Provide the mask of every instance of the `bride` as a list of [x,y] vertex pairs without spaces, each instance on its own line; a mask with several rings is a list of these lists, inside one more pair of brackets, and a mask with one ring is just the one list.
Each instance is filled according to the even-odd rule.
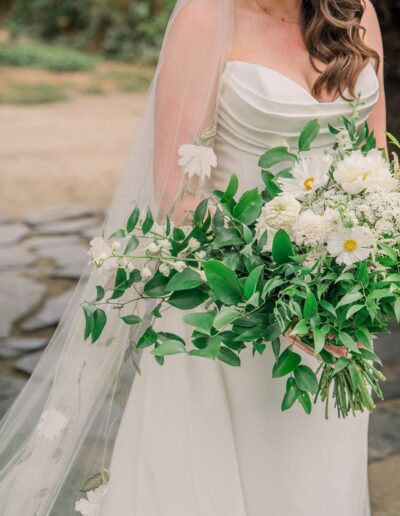
[[[162,368],[146,350],[132,363],[123,359],[128,345],[139,337],[114,322],[95,345],[83,340],[84,323],[80,303],[95,296],[96,273],[84,274],[73,300],[33,376],[4,419],[0,429],[0,513],[4,516],[84,515],[89,516],[346,516],[370,515],[367,472],[367,443],[368,413],[339,420],[333,413],[327,421],[319,403],[308,416],[299,406],[282,413],[279,404],[285,388],[281,380],[271,378],[273,355],[269,347],[262,356],[242,353],[242,368],[183,356],[171,357]],[[378,146],[385,147],[385,101],[383,85],[381,36],[376,15],[369,0],[303,0],[179,0],[171,18],[141,127],[104,228],[106,236],[123,224],[134,205],[158,207],[160,222],[164,213],[172,212],[175,223],[182,223],[203,194],[215,188],[225,188],[231,172],[237,173],[243,191],[261,184],[257,161],[269,146],[284,145],[294,149],[302,127],[311,119],[319,118],[322,130],[311,151],[319,153],[333,143],[327,124],[337,125],[340,116],[352,113],[352,101],[359,95],[359,124],[367,119],[377,138]],[[160,321],[157,329],[189,335],[178,314],[171,308]],[[212,146],[218,160],[210,176],[192,163],[200,163],[203,146]],[[180,146],[191,143],[191,166],[181,157],[178,165]],[[304,363],[316,368],[315,359],[301,351]],[[153,321],[148,307],[147,326]]]

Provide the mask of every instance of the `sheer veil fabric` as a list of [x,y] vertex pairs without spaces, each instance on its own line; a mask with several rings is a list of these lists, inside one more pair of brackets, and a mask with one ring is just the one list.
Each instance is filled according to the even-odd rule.
[[[2,421],[0,429],[0,513],[4,516],[37,516],[74,514],[75,501],[83,495],[79,491],[87,478],[102,471],[107,471],[120,421],[136,370],[131,363],[124,360],[126,348],[147,326],[150,319],[150,306],[141,310],[147,312],[143,325],[133,332],[119,324],[117,314],[110,309],[107,314],[110,322],[100,340],[95,345],[84,341],[84,319],[80,303],[95,296],[95,285],[100,281],[96,271],[90,271],[88,265],[58,328],[30,379]],[[178,149],[182,144],[196,142],[210,143],[215,133],[217,101],[222,69],[229,53],[233,31],[233,0],[179,0],[169,22],[157,69],[148,96],[145,112],[136,136],[132,152],[108,213],[103,232],[106,236],[123,225],[134,206],[151,206],[161,222],[167,213],[173,213],[176,220],[182,219],[185,211],[196,205],[206,186],[198,179],[189,179],[178,166]]]

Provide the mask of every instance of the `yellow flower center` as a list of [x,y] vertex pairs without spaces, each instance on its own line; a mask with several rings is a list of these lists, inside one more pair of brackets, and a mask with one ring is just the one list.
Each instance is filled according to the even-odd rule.
[[315,178],[313,177],[309,177],[303,183],[306,190],[309,191],[313,188],[313,184],[315,180]]
[[344,242],[343,246],[346,251],[351,252],[357,249],[357,243],[355,240],[349,239]]

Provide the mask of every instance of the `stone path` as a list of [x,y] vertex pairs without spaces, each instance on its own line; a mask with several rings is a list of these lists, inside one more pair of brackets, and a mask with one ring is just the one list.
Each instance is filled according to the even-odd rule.
[[[65,205],[51,208],[44,208],[30,212],[20,222],[0,218],[0,417],[6,411],[28,378],[60,319],[87,259],[88,241],[99,232],[103,213],[88,206]],[[392,334],[381,338],[375,347],[385,363],[384,371],[389,380],[383,385],[386,398],[384,402],[380,402],[370,420],[369,451],[370,465],[369,469],[373,516],[400,516],[400,499],[398,486],[400,473],[400,327],[393,327]]]

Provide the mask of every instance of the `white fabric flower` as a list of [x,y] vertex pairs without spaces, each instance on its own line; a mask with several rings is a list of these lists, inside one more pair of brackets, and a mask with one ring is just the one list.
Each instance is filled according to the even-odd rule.
[[301,206],[299,202],[293,197],[283,192],[264,205],[256,225],[257,233],[260,234],[269,228],[276,229],[282,229],[289,230],[297,219],[300,212]]
[[159,268],[160,273],[167,277],[170,273],[170,268],[167,263],[162,263]]
[[345,157],[337,163],[333,176],[335,180],[342,188],[346,192],[350,194],[357,194],[363,191],[379,186],[387,191],[394,191],[398,183],[391,174],[389,163],[385,160],[377,149],[373,149],[367,155],[363,155],[360,150],[355,151]]
[[316,214],[311,210],[309,209],[300,214],[293,226],[292,231],[296,244],[315,245],[324,243],[331,229],[329,217],[324,214],[322,215]]
[[181,261],[176,261],[174,264],[174,269],[178,271],[178,272],[182,272],[187,266],[185,262]]
[[76,502],[75,507],[75,511],[80,513],[83,516],[101,516],[101,508],[103,497],[107,494],[107,489],[104,485],[100,485],[99,487],[86,493],[87,498],[82,498]]
[[153,274],[151,270],[147,267],[145,265],[141,271],[141,275],[142,281],[146,281],[150,279],[151,278]]
[[43,412],[40,418],[39,422],[37,426],[37,433],[47,441],[51,441],[58,438],[61,434],[66,428],[68,424],[68,418],[61,412],[53,408],[49,408]]
[[320,187],[325,186],[329,179],[328,173],[332,163],[332,157],[329,155],[323,155],[315,153],[310,155],[301,157],[298,163],[295,164],[291,170],[292,178],[278,178],[277,182],[284,193],[288,194],[297,199],[302,199],[308,194],[313,192]]
[[217,166],[217,157],[213,149],[210,147],[192,144],[182,144],[178,151],[180,158],[178,162],[183,168],[183,172],[188,174],[190,178],[194,176],[210,177],[211,173],[211,168]]
[[340,264],[351,265],[358,261],[366,259],[370,254],[375,240],[372,232],[369,228],[361,226],[353,228],[342,228],[339,230],[332,233],[328,239],[327,246],[329,254],[336,257],[336,262]]

